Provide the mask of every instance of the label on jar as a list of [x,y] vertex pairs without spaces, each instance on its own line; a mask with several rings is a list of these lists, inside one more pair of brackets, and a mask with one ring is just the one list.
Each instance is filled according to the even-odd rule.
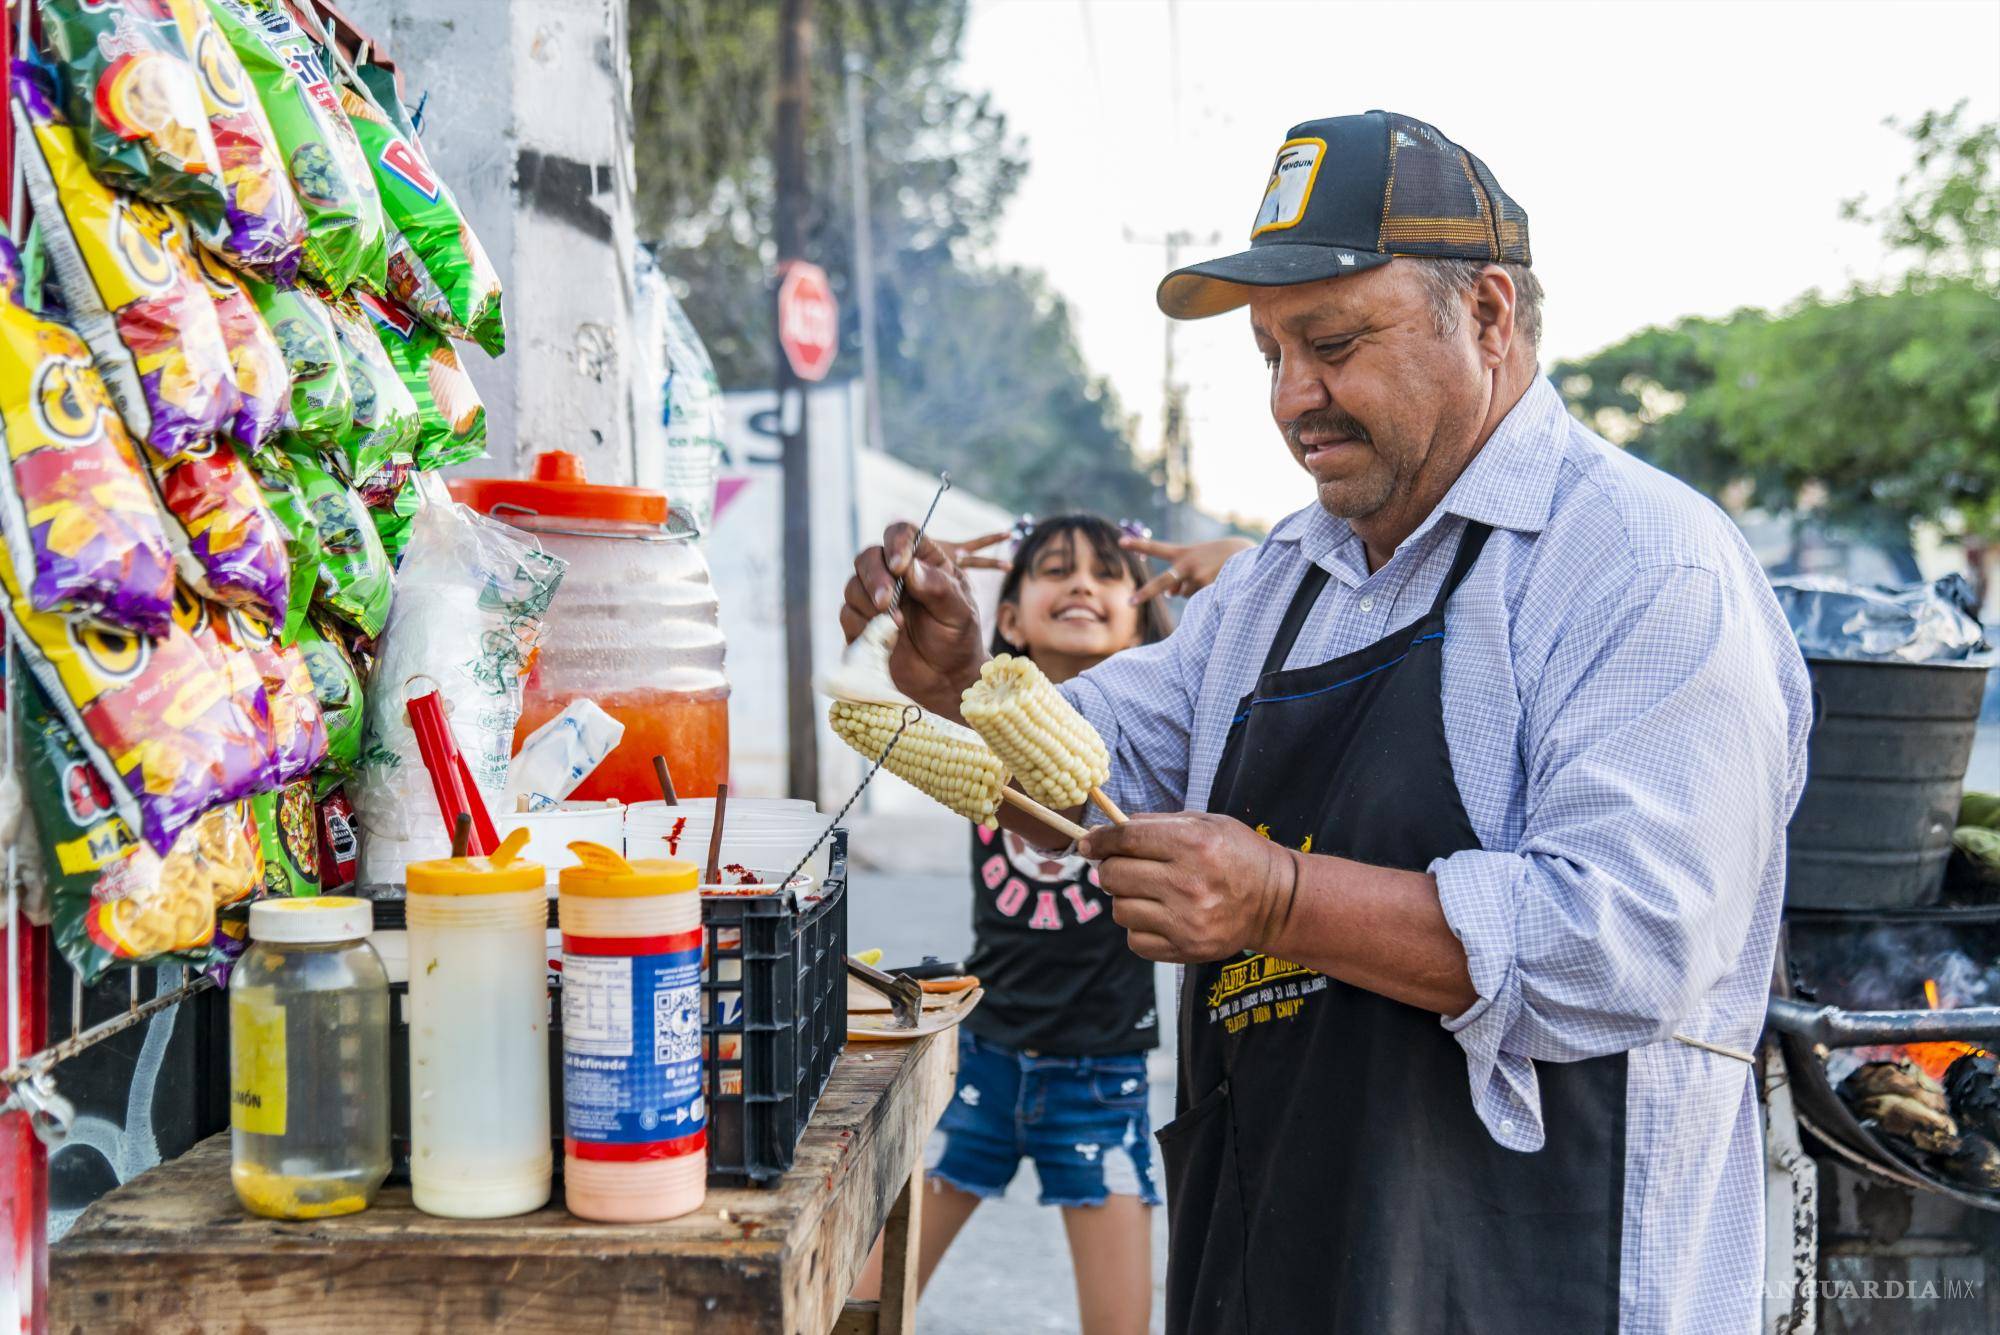
[[232,988],[230,994],[231,1074],[231,1124],[234,1129],[248,1133],[278,1136],[285,1134],[287,1122],[287,1077],[286,1008],[276,1000],[275,989],[267,987]]
[[570,1152],[587,1159],[626,1160],[657,1159],[695,1152],[705,1146],[701,1050],[701,933],[699,929],[669,936],[642,938],[591,938],[564,933],[562,976],[565,1132]]

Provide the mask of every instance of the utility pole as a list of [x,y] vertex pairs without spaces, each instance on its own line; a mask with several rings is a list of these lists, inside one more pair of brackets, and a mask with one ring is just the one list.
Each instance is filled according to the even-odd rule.
[[844,87],[848,138],[848,158],[853,246],[852,262],[862,364],[864,427],[868,448],[880,452],[883,448],[880,413],[876,302],[865,117],[861,84],[865,62],[860,53],[851,51],[846,55]]
[[[794,372],[783,349],[776,344],[776,287],[772,294],[783,488],[782,584],[784,601],[789,796],[811,800],[818,798],[817,716],[812,695],[813,629],[811,618],[810,459],[806,385]],[[814,0],[783,0],[781,11],[779,73],[776,89],[774,162],[775,176],[775,235],[781,273],[787,260],[804,260],[809,188],[807,177],[806,131],[809,109]]]
[[[1187,385],[1177,376],[1175,345],[1179,321],[1167,317],[1164,329],[1163,370],[1161,421],[1161,455],[1165,472],[1168,503],[1166,540],[1187,541],[1193,536],[1184,518],[1186,508],[1194,504],[1195,490],[1191,472],[1191,445],[1186,416]],[[1178,269],[1183,246],[1213,246],[1221,243],[1220,233],[1200,235],[1177,229],[1157,238],[1142,237],[1127,228],[1126,241],[1164,247],[1167,273]]]

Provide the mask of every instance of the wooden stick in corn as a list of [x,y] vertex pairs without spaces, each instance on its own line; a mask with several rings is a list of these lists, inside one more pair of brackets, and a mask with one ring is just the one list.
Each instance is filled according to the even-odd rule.
[[942,805],[982,825],[994,827],[1007,780],[1006,767],[975,733],[927,713],[907,728],[891,750],[888,745],[902,724],[905,707],[835,700],[828,715],[835,734],[870,761],[881,759],[888,748],[884,767]]
[[1110,773],[1108,750],[1094,729],[1029,658],[1001,654],[983,665],[979,680],[965,691],[960,706],[968,724],[982,736],[1011,771],[1019,787],[1037,802],[1059,811],[1095,802],[1114,823],[1123,824],[1127,817],[1101,790]]
[[1050,828],[1074,841],[1079,841],[1089,834],[1087,830],[1059,813],[1049,809],[1013,786],[1004,786],[999,796],[1006,803],[1033,816]]

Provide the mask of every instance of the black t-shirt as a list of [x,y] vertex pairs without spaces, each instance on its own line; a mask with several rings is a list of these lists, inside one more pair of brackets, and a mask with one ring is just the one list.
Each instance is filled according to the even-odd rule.
[[1014,835],[973,826],[973,923],[976,946],[967,966],[981,979],[986,996],[964,1023],[973,1034],[1001,1044],[1064,1056],[1098,1056],[1147,1050],[1158,1045],[1153,964],[1130,952],[1126,931],[1114,921],[1109,897],[1096,884],[1094,871],[1083,857],[1048,857]]

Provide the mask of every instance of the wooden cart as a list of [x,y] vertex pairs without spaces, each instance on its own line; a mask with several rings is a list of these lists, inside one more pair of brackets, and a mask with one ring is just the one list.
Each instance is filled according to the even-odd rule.
[[[440,1220],[414,1210],[407,1187],[386,1187],[372,1209],[340,1219],[287,1223],[250,1217],[236,1203],[229,1183],[226,1133],[128,1183],[92,1206],[50,1256],[51,1331],[262,1331],[367,1335],[420,1331],[906,1332],[913,1326],[922,1145],[954,1090],[956,1035],[948,1031],[900,1044],[854,1044],[837,1063],[789,1173],[771,1189],[712,1189],[700,1212],[659,1226],[601,1225],[575,1220],[556,1203],[532,1215],[497,1221]],[[882,1304],[845,1303],[875,1237],[887,1225]]]

